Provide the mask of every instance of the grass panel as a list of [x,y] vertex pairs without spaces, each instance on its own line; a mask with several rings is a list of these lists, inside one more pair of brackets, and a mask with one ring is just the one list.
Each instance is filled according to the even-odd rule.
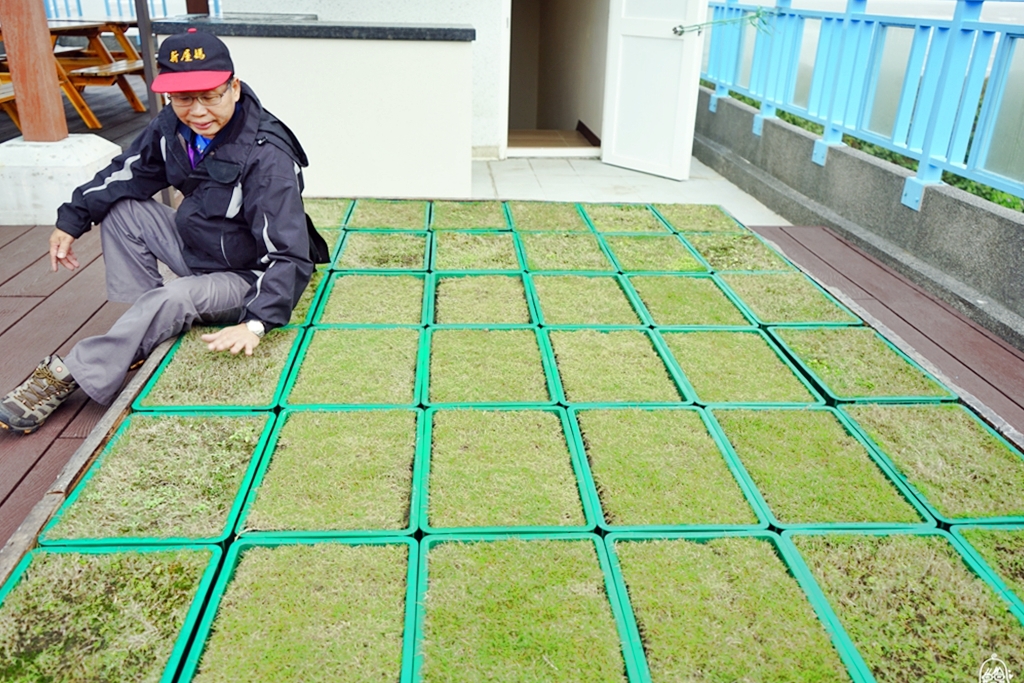
[[433,331],[429,386],[429,401],[439,403],[472,402],[477,403],[506,402],[522,402],[541,403],[550,401],[536,334],[531,330],[496,330],[449,329]]
[[960,529],[959,533],[963,536],[1007,586],[1011,590],[1017,595],[1018,599],[1024,599],[1024,529],[1002,529],[997,526],[987,528],[972,528]]
[[657,236],[652,235],[636,236],[606,235],[604,239],[612,251],[624,272],[641,272],[645,271],[666,272],[705,272],[706,270],[675,235]]
[[503,204],[499,201],[468,202],[458,201],[434,201],[433,206],[432,227],[436,229],[453,228],[486,228],[503,229],[507,228]]
[[655,204],[654,207],[676,230],[696,232],[735,232],[744,229],[719,207],[712,205],[688,204]]
[[311,218],[315,227],[320,228],[340,228],[351,203],[348,199],[336,199],[304,198],[303,202],[305,211]]
[[835,304],[803,274],[789,273],[726,274],[721,276],[725,282],[762,322],[769,323],[840,322],[858,322],[858,319]]
[[620,331],[602,332],[593,330],[551,331],[550,337],[566,399],[570,402],[678,402],[683,400],[668,371],[652,344],[650,337],[640,331]]
[[752,234],[688,234],[687,239],[715,270],[739,270],[752,271],[775,270],[792,270],[791,266],[776,252]]
[[749,323],[740,311],[711,279],[706,277],[638,276],[632,276],[630,281],[657,325],[748,325]]
[[536,271],[611,271],[615,269],[602,250],[595,236],[589,231],[585,234],[562,233],[524,234],[520,236],[525,252],[528,270]]
[[427,203],[422,201],[359,199],[347,225],[350,228],[386,228],[420,230],[425,229]]
[[652,232],[665,233],[669,231],[645,205],[639,204],[634,205],[624,204],[585,204],[584,208],[596,230],[600,232]]
[[617,280],[611,277],[562,276],[536,276],[531,279],[539,299],[545,325],[571,324],[576,325],[641,325],[641,321]]
[[514,239],[511,233],[474,233],[442,231],[435,234],[434,270],[519,270],[520,266],[515,247]]
[[590,232],[589,228],[577,211],[574,204],[568,203],[538,202],[509,202],[508,206],[511,211],[514,226],[517,231],[583,231]]
[[342,270],[377,269],[422,270],[426,268],[425,261],[426,235],[401,233],[389,234],[358,232],[350,232],[346,235],[342,252],[335,267]]
[[317,323],[408,324],[420,324],[422,320],[424,278],[410,275],[345,275],[336,277]]
[[467,323],[484,324],[531,324],[531,318],[523,282],[521,276],[485,275],[481,276],[447,277],[438,278],[435,291],[435,324],[463,324]]

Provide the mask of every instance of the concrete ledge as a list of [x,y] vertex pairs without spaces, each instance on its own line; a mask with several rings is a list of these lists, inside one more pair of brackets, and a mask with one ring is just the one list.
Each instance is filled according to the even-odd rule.
[[708,110],[711,91],[701,87],[693,155],[794,224],[824,225],[833,229],[876,258],[1018,348],[1024,350],[1024,279],[1019,276],[1024,248],[1024,216],[944,184],[927,188],[920,213],[901,204],[904,179],[912,174],[905,169],[845,146],[830,147],[824,168],[810,161],[816,135],[776,119],[766,119],[762,136],[755,136],[752,131],[755,109],[730,98],[719,99],[717,114]]

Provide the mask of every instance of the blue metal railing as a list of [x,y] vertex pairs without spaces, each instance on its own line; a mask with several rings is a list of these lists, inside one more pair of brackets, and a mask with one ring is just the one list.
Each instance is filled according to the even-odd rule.
[[[823,125],[824,133],[814,146],[813,161],[824,166],[829,146],[840,144],[845,133],[919,161],[918,173],[906,181],[902,202],[919,210],[924,187],[940,182],[944,170],[1024,198],[1024,24],[982,22],[980,18],[986,0],[956,0],[952,19],[942,19],[866,14],[866,0],[848,0],[845,13],[791,8],[791,0],[777,0],[773,9],[726,0],[711,3],[710,43],[701,77],[717,86],[709,107],[715,112],[718,99],[734,91],[762,102],[754,123],[754,132],[760,135],[764,119],[784,111]],[[991,4],[1024,0],[987,0]]]

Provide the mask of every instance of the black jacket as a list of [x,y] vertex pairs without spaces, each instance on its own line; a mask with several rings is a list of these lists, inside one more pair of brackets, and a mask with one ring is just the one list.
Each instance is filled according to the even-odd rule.
[[184,140],[177,132],[178,120],[170,106],[164,109],[120,156],[90,181],[75,190],[71,201],[59,207],[56,227],[77,238],[103,219],[115,202],[128,198],[144,200],[171,185],[186,195],[177,212],[176,224],[184,245],[183,258],[195,274],[235,270],[252,282],[242,320],[259,319],[268,329],[286,324],[313,271],[301,193],[303,185],[301,168],[309,165],[305,153],[290,130],[262,107],[252,90],[243,83],[241,100],[224,139],[192,170]]

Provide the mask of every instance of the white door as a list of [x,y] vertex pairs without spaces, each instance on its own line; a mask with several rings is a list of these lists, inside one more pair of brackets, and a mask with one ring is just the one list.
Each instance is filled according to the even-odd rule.
[[708,0],[610,0],[606,80],[603,111],[602,140],[602,162],[680,180],[688,178],[691,159],[702,51],[702,32],[688,32],[679,37],[672,32],[676,26],[701,24],[706,20]]

